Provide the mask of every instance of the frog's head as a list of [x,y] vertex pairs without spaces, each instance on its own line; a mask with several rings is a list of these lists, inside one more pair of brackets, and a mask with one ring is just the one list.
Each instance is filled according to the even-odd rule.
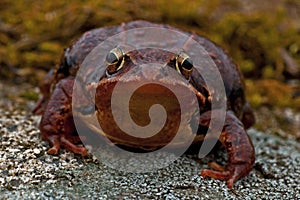
[[[106,137],[117,143],[125,144],[129,146],[146,149],[151,149],[163,146],[172,140],[178,130],[180,122],[183,118],[182,116],[193,115],[206,100],[206,98],[193,83],[194,68],[191,58],[184,52],[175,53],[158,49],[145,49],[135,50],[125,53],[118,47],[111,50],[106,57],[106,72],[96,85],[95,98],[96,115]],[[160,123],[161,114],[155,115],[155,109],[153,109],[154,115],[151,114],[151,109],[153,105],[158,105],[162,106],[166,113],[166,120],[163,128],[156,130],[158,133],[150,137],[146,136],[134,137],[128,134],[124,134],[124,130],[132,130],[132,123],[141,127],[145,127],[152,123]],[[185,113],[187,109],[189,113]]]

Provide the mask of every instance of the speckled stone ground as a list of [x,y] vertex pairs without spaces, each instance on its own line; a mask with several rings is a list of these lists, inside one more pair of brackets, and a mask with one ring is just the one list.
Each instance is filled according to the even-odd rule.
[[[40,139],[37,127],[40,117],[32,116],[26,107],[33,106],[30,102],[19,108],[19,103],[9,101],[3,93],[4,87],[0,83],[1,92],[0,116],[0,199],[300,199],[300,144],[292,139],[285,139],[269,134],[265,134],[252,129],[248,131],[255,146],[257,158],[255,165],[249,176],[236,182],[234,189],[230,190],[226,187],[225,182],[211,179],[204,179],[198,174],[202,169],[207,168],[207,162],[214,159],[221,162],[226,157],[224,153],[213,154],[202,160],[198,160],[195,156],[185,155],[169,166],[154,172],[141,174],[125,173],[112,169],[91,157],[85,159],[63,150],[59,156],[51,156],[46,154],[47,144]],[[13,88],[8,90],[13,92]]]

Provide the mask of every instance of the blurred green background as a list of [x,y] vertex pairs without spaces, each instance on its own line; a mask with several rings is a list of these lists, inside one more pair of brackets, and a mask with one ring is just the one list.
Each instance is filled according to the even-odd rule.
[[[21,1],[0,0],[0,78],[9,84],[17,84],[29,83],[36,87],[38,82],[49,69],[57,64],[63,49],[84,32],[90,29],[110,25],[117,25],[123,22],[140,19],[148,20],[153,22],[170,24],[186,31],[192,31],[204,36],[224,47],[232,58],[241,68],[246,80],[248,98],[252,106],[257,109],[266,106],[270,108],[290,108],[299,112],[300,106],[300,0],[269,0],[265,1],[251,0],[203,0],[193,1],[175,0],[171,1],[163,0],[151,0],[131,1],[127,0],[101,1],[90,0],[58,1],[25,0]],[[24,97],[36,99],[39,94],[29,91]]]

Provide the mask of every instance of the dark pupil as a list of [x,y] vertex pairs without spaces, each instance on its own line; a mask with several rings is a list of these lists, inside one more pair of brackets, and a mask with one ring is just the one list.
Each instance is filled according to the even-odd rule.
[[106,57],[107,64],[108,63],[112,64],[118,62],[118,59],[114,53],[110,52]]
[[184,60],[182,64],[182,66],[184,69],[191,70],[193,67],[193,63],[191,59],[189,58],[188,58]]

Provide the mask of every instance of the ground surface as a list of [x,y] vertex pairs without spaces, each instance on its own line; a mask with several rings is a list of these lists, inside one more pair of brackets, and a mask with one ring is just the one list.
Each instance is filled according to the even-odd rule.
[[215,159],[222,162],[225,158],[225,154],[221,152],[209,156],[203,160],[199,160],[194,156],[185,155],[168,167],[151,173],[139,174],[129,174],[114,170],[106,166],[92,157],[83,159],[63,150],[59,156],[46,155],[47,143],[41,141],[37,127],[40,117],[31,115],[28,109],[32,106],[32,102],[23,102],[19,100],[10,101],[10,96],[22,91],[20,87],[10,87],[0,83],[0,95],[2,96],[0,106],[0,199],[110,199],[115,198],[120,199],[300,199],[300,144],[295,140],[281,138],[272,134],[264,134],[254,129],[248,130],[255,146],[257,156],[255,166],[249,176],[236,182],[234,190],[230,190],[226,187],[225,182],[211,179],[204,179],[198,174],[202,169],[207,168],[207,162]]

